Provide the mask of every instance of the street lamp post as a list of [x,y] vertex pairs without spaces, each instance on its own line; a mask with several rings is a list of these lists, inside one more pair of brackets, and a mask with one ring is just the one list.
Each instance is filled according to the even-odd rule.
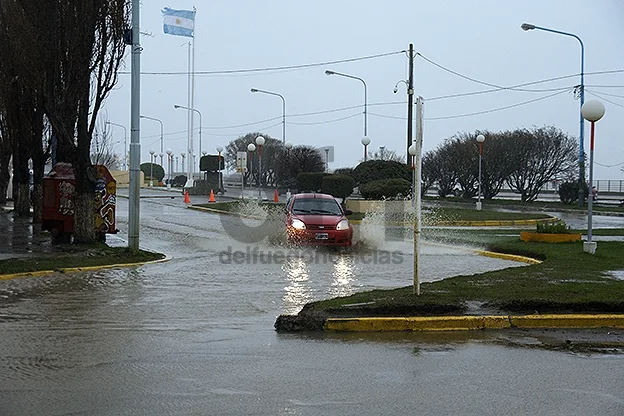
[[481,194],[482,190],[482,160],[483,144],[485,140],[485,135],[479,134],[476,138],[479,145],[479,156],[478,191],[478,201],[476,204],[476,210],[478,211],[482,210]]
[[361,81],[364,87],[364,136],[367,137],[367,86],[365,81],[361,78],[354,76],[342,73],[329,70],[326,70],[325,73],[327,75],[336,75]]
[[161,162],[161,166],[162,164],[163,144],[163,124],[161,120],[156,118],[148,117],[149,116],[140,115],[140,118],[148,119],[151,120],[156,121],[160,123],[160,148]]
[[[605,112],[605,107],[599,100],[591,100],[585,103],[581,109],[582,116],[591,123],[590,136],[590,150],[589,183],[590,191],[593,184],[593,168],[594,146],[594,140],[595,122],[601,119]],[[587,241],[583,245],[584,251],[591,254],[595,254],[597,243],[592,241],[592,221],[593,199],[593,195],[589,195],[588,200],[588,226]]]
[[185,161],[186,153],[182,152],[181,151],[180,157],[181,155],[181,163],[184,171]]
[[369,137],[365,136],[361,139],[361,143],[363,144],[364,148],[364,161],[367,161],[367,147],[370,143],[371,141]]
[[151,150],[149,151],[150,155],[150,179],[149,186],[152,187],[153,187],[153,162],[155,151],[153,150]]
[[258,201],[262,201],[261,191],[262,189],[262,147],[265,143],[265,138],[261,136],[257,136],[255,140],[257,145],[259,158],[258,179]]
[[248,158],[250,162],[250,170],[249,168],[250,176],[250,180],[249,187],[250,195],[252,192],[252,187],[251,180],[253,173],[253,153],[256,149],[256,148],[255,144],[251,143],[249,143],[247,147],[247,149],[249,156]]
[[[293,147],[293,143],[289,141],[286,141],[284,145],[286,149],[287,155],[287,166],[290,167],[290,151]],[[291,193],[289,188],[287,188],[286,197],[287,202],[291,197]],[[290,169],[288,169],[288,174],[290,173]]]
[[[176,109],[184,109],[189,110],[195,112],[199,115],[199,154],[202,154],[202,113],[198,110],[197,109],[179,105],[174,105],[175,110]],[[194,156],[194,149],[189,149],[189,157],[192,153]],[[194,159],[193,161],[193,166],[194,164]],[[190,175],[190,171],[189,169],[189,173]]]
[[169,172],[167,184],[167,189],[170,189],[171,187],[172,165],[172,156],[173,152],[171,149],[167,149],[166,154],[167,152],[168,158],[168,168]]
[[222,146],[218,146],[216,149],[218,153],[218,178],[219,184],[218,184],[220,193],[221,192],[222,194],[224,190],[222,178],[222,174],[221,169],[222,171],[221,155],[224,149]]
[[286,106],[285,99],[281,94],[269,91],[253,88],[251,90],[252,93],[262,93],[266,94],[280,97],[282,100],[282,125],[283,135],[282,133],[283,138],[282,140],[283,144],[285,143],[286,139],[286,133],[285,114],[285,110]]
[[124,141],[123,162],[123,167],[124,171],[127,170],[127,166],[126,162],[127,158],[127,130],[125,126],[113,122],[107,121],[106,124],[107,124],[123,128],[124,130]]
[[580,107],[581,111],[579,113],[580,118],[579,149],[579,182],[578,199],[579,207],[583,207],[585,198],[584,191],[585,174],[584,151],[584,117],[582,113],[582,108],[584,104],[584,45],[580,37],[572,33],[542,27],[527,23],[523,23],[521,27],[524,31],[535,30],[540,30],[575,38],[580,43],[581,50],[580,84],[579,89]]

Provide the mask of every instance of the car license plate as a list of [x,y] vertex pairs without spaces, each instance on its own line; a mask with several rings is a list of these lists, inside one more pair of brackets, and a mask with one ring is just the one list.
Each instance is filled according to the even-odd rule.
[[326,233],[316,233],[315,238],[318,240],[327,240],[328,238],[328,234]]

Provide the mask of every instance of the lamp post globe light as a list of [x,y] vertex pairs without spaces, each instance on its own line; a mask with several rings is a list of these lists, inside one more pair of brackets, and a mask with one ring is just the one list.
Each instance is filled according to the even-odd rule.
[[286,143],[285,141],[285,147],[287,150],[291,150],[293,147],[293,143],[291,141],[287,141]]
[[152,187],[153,187],[153,169],[154,157],[155,151],[153,150],[151,150],[149,151],[150,155],[150,179],[149,186]]
[[171,188],[171,184],[172,166],[172,156],[173,152],[171,149],[167,149],[166,154],[167,152],[168,158],[168,160],[169,178],[167,182],[167,189],[169,189]]
[[482,158],[483,144],[485,140],[485,135],[480,134],[475,138],[479,145],[479,162],[478,185],[478,201],[476,204],[476,210],[480,211],[482,208],[481,196],[482,188]]
[[367,146],[371,143],[371,139],[369,137],[365,136],[361,139],[361,143],[363,144],[364,148],[364,161],[367,161]]
[[258,176],[258,201],[262,201],[261,191],[262,189],[262,147],[265,143],[265,138],[261,136],[257,136],[255,140],[256,143],[258,148],[259,161]]
[[[594,141],[595,123],[603,117],[605,112],[605,107],[599,100],[590,100],[583,104],[581,111],[583,117],[591,123],[590,134],[590,146],[589,187],[591,192],[593,182],[593,169],[594,147]],[[593,196],[589,194],[588,201],[588,222],[587,241],[583,243],[583,250],[591,254],[595,254],[597,243],[592,241],[592,222],[593,200]]]
[[159,155],[160,159],[160,163],[161,167],[163,167],[164,170],[163,157],[164,159],[164,154],[161,152]]

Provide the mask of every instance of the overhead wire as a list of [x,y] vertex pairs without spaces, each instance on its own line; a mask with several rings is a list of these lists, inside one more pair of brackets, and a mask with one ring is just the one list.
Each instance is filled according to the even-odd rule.
[[[291,70],[304,69],[314,67],[333,65],[380,58],[404,53],[406,51],[402,50],[401,51],[397,51],[370,55],[359,57],[328,61],[306,64],[290,65],[271,67],[226,70],[204,71],[195,71],[194,75],[220,75],[243,74],[262,72],[275,72]],[[188,72],[184,71],[177,71],[173,72],[141,72],[141,75],[188,75]],[[119,74],[129,75],[131,73],[127,71],[120,71]]]
[[587,90],[586,88],[586,92],[611,104],[619,107],[624,108],[624,105],[613,101],[609,99],[606,98],[600,94],[598,94],[590,90]]

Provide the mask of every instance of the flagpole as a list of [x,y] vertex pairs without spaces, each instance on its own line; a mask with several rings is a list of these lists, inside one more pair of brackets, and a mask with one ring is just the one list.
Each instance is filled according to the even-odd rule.
[[192,175],[192,138],[191,123],[192,111],[190,110],[191,106],[191,96],[190,98],[191,90],[191,41],[189,41],[188,46],[187,74],[187,108],[189,108],[187,111],[187,153],[188,157],[187,168],[187,180],[184,188],[191,188],[193,184]]
[[[191,78],[191,99],[190,108],[193,109],[195,108],[194,102],[195,68],[195,46],[196,28],[195,24],[193,28],[192,47],[192,55]],[[194,111],[191,111],[191,149],[193,149],[193,155],[195,156],[194,139]],[[193,159],[193,175],[195,171],[195,157]],[[195,5],[193,7],[193,12],[195,16],[196,10]],[[197,159],[201,157],[201,155],[196,155]],[[200,128],[201,131],[201,125]]]

